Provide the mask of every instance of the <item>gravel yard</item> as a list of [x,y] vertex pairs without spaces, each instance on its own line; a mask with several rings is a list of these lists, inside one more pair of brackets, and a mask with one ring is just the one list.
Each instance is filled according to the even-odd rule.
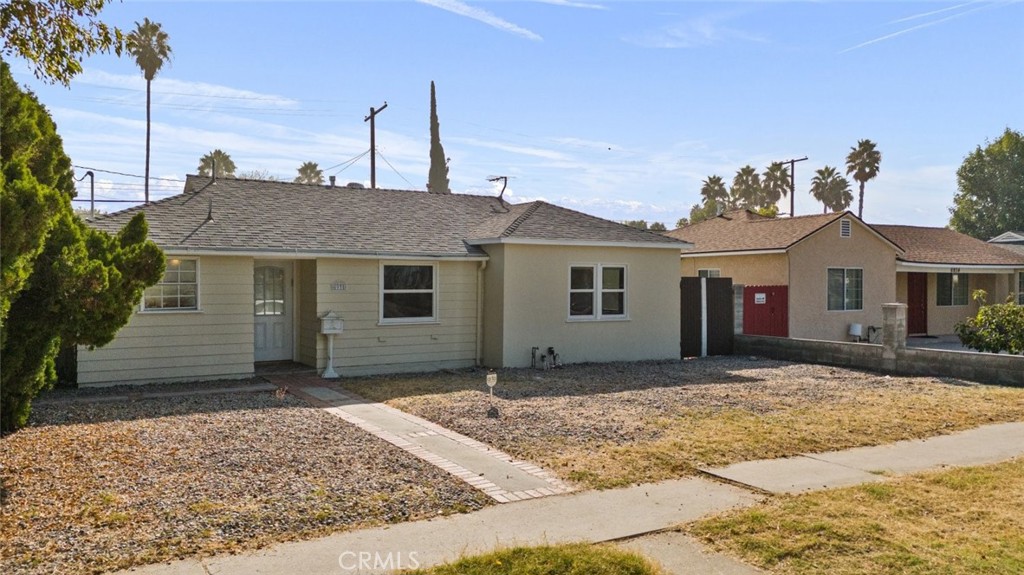
[[494,401],[500,417],[487,418],[490,402],[481,370],[408,377],[381,377],[343,382],[345,388],[420,416],[552,470],[562,478],[585,487],[605,488],[693,474],[696,467],[869,445],[936,435],[994,422],[1024,420],[1024,389],[983,386],[966,382],[923,377],[891,377],[853,370],[740,357],[718,357],[697,360],[579,365],[549,371],[501,370]]
[[[181,557],[255,548],[275,542],[316,536],[344,529],[479,509],[488,504],[488,498],[442,471],[326,413],[292,397],[260,392],[112,401],[39,403],[34,409],[30,427],[0,439],[0,512],[0,573],[94,573]],[[47,398],[104,398],[126,390],[58,391]],[[160,387],[151,391],[188,390],[190,386]]]

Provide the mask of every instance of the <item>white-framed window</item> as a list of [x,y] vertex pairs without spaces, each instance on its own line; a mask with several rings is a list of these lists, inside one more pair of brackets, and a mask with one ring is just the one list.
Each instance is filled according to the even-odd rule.
[[597,264],[574,264],[570,266],[569,291],[569,320],[578,320],[625,319],[627,315],[627,267],[623,265]]
[[863,309],[863,269],[857,268],[827,268],[827,310],[832,311],[850,311]]
[[969,302],[969,278],[968,274],[962,273],[938,273],[936,279],[936,306],[966,306]]
[[705,268],[701,269],[698,269],[698,277],[707,278],[717,278],[721,277],[721,270],[717,268]]
[[165,274],[159,282],[145,290],[141,307],[142,311],[195,311],[199,309],[199,264],[198,259],[177,258],[171,257],[166,260]]
[[380,267],[380,319],[380,324],[430,323],[437,321],[437,265],[433,263],[382,263]]
[[1018,279],[1017,302],[1020,305],[1024,305],[1024,272],[1018,272]]
[[278,316],[285,315],[285,272],[283,268],[276,266],[255,266],[254,271],[254,316]]

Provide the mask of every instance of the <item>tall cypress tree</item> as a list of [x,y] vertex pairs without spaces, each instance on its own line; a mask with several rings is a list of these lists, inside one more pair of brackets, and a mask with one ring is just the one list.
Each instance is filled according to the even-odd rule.
[[430,123],[431,146],[430,151],[430,168],[428,180],[428,189],[429,193],[450,194],[448,174],[448,168],[444,151],[440,140],[438,119],[436,105],[435,85],[432,80],[431,85]]

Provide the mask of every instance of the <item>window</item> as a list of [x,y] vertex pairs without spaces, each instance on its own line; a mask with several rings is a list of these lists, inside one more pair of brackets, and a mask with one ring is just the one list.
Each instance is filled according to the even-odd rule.
[[1017,301],[1019,305],[1024,305],[1024,272],[1018,272],[1018,280]]
[[142,310],[150,311],[198,310],[198,260],[171,258],[166,261],[165,273],[160,282],[146,289],[144,293]]
[[721,276],[721,272],[720,269],[715,268],[711,269],[698,269],[698,277],[707,278],[717,278]]
[[936,304],[939,306],[964,306],[968,305],[969,297],[969,281],[968,274],[958,273],[938,273],[937,276],[937,299]]
[[285,314],[285,273],[283,268],[274,266],[260,266],[254,268],[254,290],[255,316],[279,316]]
[[621,319],[626,317],[626,267],[619,265],[600,265],[570,266],[569,307],[569,319]]
[[430,264],[421,265],[381,265],[381,295],[380,316],[381,323],[411,323],[436,321],[436,265]]
[[851,237],[852,233],[851,222],[849,219],[840,219],[840,237],[845,238]]
[[858,268],[828,268],[827,273],[827,309],[831,311],[863,310],[863,270]]

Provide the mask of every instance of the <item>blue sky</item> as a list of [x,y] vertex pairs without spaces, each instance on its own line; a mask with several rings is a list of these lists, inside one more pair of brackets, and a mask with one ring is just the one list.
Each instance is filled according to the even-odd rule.
[[[441,133],[455,193],[494,194],[489,176],[511,176],[506,196],[515,201],[541,199],[614,220],[644,219],[672,225],[698,201],[701,181],[714,173],[730,179],[746,163],[763,170],[771,161],[808,156],[796,169],[796,215],[822,211],[807,192],[814,169],[840,165],[859,138],[875,140],[883,156],[880,176],[867,184],[864,217],[869,222],[945,226],[956,189],[955,171],[967,154],[1008,127],[1024,131],[1024,2],[643,2],[572,0],[483,2],[428,0],[373,2],[128,2],[105,7],[103,19],[128,30],[144,17],[160,22],[169,35],[174,57],[154,81],[152,175],[151,194],[155,199],[180,192],[183,176],[196,171],[200,156],[218,147],[229,153],[240,171],[260,170],[290,181],[303,161],[315,161],[341,182],[369,182],[369,157],[344,165],[369,149],[368,108],[389,105],[377,118],[378,187],[424,190],[429,166],[429,82],[436,81]],[[53,114],[69,155],[77,166],[135,175],[144,173],[145,83],[131,59],[99,54],[84,61],[86,72],[68,87],[43,85],[15,61],[15,79],[31,87]],[[97,197],[140,200],[142,179],[97,171]],[[81,198],[88,198],[88,183],[79,186]]]

